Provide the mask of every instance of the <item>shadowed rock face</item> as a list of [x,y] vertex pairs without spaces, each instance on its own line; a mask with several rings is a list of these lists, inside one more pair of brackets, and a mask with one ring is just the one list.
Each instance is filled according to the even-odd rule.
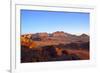
[[67,33],[66,33],[62,31],[56,31],[58,32],[48,33],[41,33],[31,34],[27,34],[21,35],[21,63],[32,62],[40,62],[55,61],[61,61],[76,60],[85,60],[89,59],[89,36],[85,34],[79,35],[81,36],[74,35]]
[[[31,48],[31,49],[25,46],[21,46],[21,63],[34,62],[40,62],[55,61],[62,61],[77,60],[88,60],[89,58],[89,53],[88,49],[84,49],[88,47],[86,45],[85,47],[83,43],[83,46],[81,43],[80,46],[78,46],[76,44],[72,45],[74,44],[70,45],[72,44],[68,45],[69,44],[66,45],[60,45],[62,46],[58,45],[47,46],[36,48]],[[85,43],[86,44],[88,45],[89,44]],[[77,47],[76,49],[76,45]],[[83,49],[80,49],[81,48]]]
[[62,48],[61,53],[60,55],[56,54],[59,52],[55,50],[57,49],[53,46],[47,46],[40,48],[42,50],[36,49],[27,49],[27,47],[23,46],[21,48],[21,61],[22,63],[31,62],[40,62],[53,61],[58,61],[71,60],[80,60],[81,59],[80,56],[79,56],[75,54],[69,54],[67,50],[63,50]]

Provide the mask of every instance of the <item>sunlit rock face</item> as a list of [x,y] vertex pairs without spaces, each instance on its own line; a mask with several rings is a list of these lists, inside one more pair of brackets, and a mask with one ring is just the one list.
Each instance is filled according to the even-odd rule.
[[41,37],[48,37],[48,33],[44,32],[42,33],[38,33],[38,36]]
[[51,34],[53,34],[53,37],[62,36],[68,36],[62,31],[58,31]]

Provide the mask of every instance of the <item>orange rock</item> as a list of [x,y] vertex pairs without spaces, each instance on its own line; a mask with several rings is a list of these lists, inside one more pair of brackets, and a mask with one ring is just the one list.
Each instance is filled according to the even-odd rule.
[[62,49],[60,48],[56,48],[57,55],[60,56],[62,55]]
[[25,37],[21,37],[21,45],[31,48],[35,48],[36,47],[36,43],[30,39]]

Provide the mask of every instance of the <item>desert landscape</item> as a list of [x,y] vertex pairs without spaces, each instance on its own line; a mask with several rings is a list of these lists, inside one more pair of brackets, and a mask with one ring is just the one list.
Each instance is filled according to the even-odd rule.
[[90,57],[89,52],[90,48],[89,47],[89,35],[82,33],[81,35],[77,35],[69,33],[62,31],[57,31],[50,33],[44,32],[34,33],[22,34],[20,38],[21,38],[21,63],[36,62],[42,62],[57,61],[69,61],[76,60],[74,61],[81,60],[89,60]]
[[21,45],[20,46],[21,55],[20,56],[20,62],[23,63],[27,63],[44,62],[61,61],[74,61],[85,60],[89,60],[90,58],[90,34],[89,36],[90,29],[89,31],[90,25],[89,26],[90,22],[90,15],[89,13],[79,12],[75,12],[59,11],[55,11],[37,10],[32,10],[22,9],[20,12],[20,22],[21,26],[20,31],[21,29],[20,41]]

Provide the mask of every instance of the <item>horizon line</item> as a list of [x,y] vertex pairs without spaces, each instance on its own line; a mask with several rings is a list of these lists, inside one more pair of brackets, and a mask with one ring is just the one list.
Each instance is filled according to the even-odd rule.
[[[74,35],[80,35],[84,34],[89,35],[89,32],[76,33],[70,32],[58,31],[54,31],[57,32],[62,32]],[[26,34],[31,34],[42,33],[46,33],[51,34],[55,32],[27,32],[25,33],[21,33],[21,35]]]

